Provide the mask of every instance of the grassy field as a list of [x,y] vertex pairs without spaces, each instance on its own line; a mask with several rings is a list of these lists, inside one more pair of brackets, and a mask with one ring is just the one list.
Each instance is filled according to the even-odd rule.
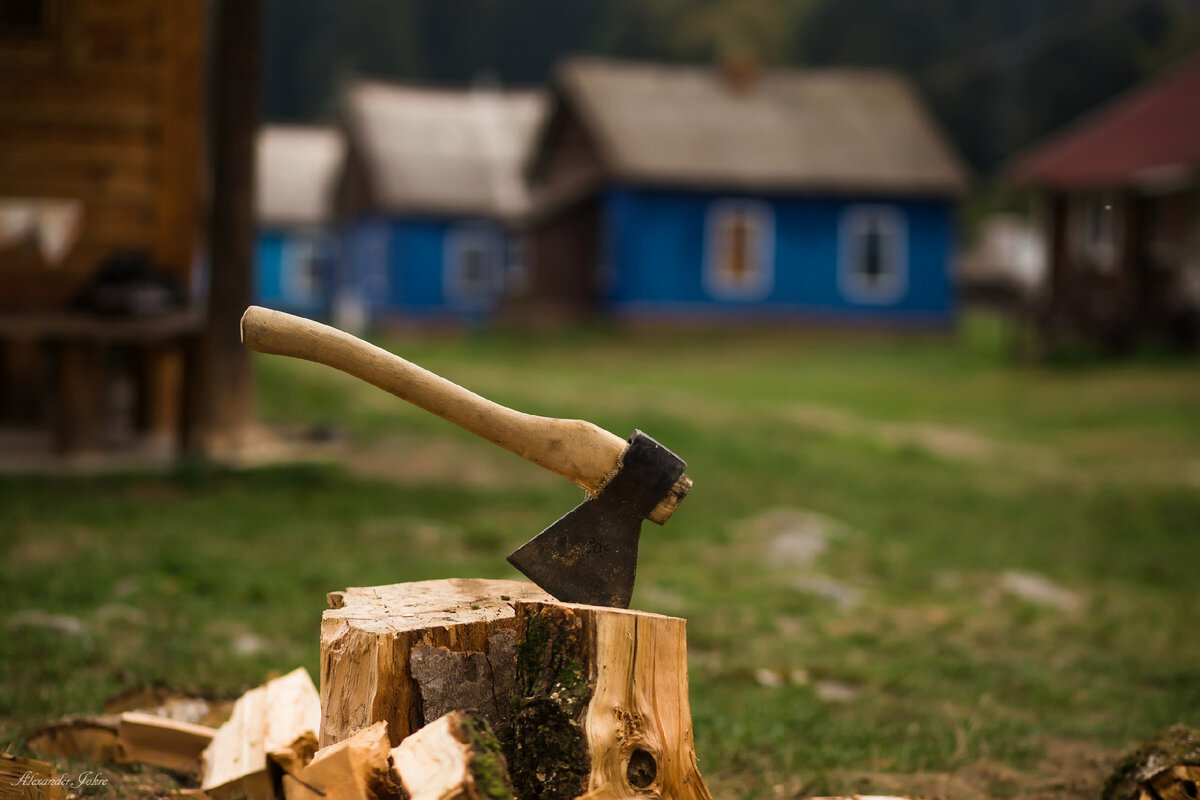
[[[389,348],[503,403],[538,414],[584,417],[623,435],[641,427],[687,459],[697,487],[668,525],[645,530],[635,606],[688,618],[692,709],[701,768],[718,798],[794,797],[812,793],[899,792],[953,797],[1094,797],[1116,754],[1173,722],[1200,723],[1200,370],[1196,361],[1157,359],[1051,368],[1015,365],[1006,358],[1002,331],[986,319],[974,319],[955,338],[823,337],[809,332],[640,335],[586,331],[563,338],[497,337],[387,342]],[[317,674],[317,631],[326,590],[447,576],[515,577],[502,556],[579,500],[577,489],[365,384],[309,363],[263,358],[260,363],[262,417],[283,431],[313,433],[315,462],[236,471],[192,464],[172,474],[60,479],[0,477],[0,583],[8,612],[0,630],[0,746],[17,752],[27,731],[61,714],[97,711],[120,688],[153,681],[230,698],[269,674],[302,665]]]

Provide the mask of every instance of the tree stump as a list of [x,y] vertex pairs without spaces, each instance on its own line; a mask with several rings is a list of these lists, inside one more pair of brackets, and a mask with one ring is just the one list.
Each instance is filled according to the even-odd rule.
[[630,610],[559,603],[531,584],[511,581],[449,580],[355,589],[332,594],[322,624],[322,746],[337,742],[376,722],[387,721],[390,741],[396,744],[444,714],[456,710],[476,709],[496,729],[517,796],[523,800],[555,800],[645,797],[673,800],[712,800],[695,762],[688,695],[685,620]]

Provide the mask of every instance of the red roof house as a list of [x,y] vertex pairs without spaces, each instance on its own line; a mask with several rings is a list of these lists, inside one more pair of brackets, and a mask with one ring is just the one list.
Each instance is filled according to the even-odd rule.
[[1046,195],[1050,272],[1041,318],[1043,332],[1051,339],[1082,336],[1118,348],[1146,335],[1164,335],[1194,344],[1200,336],[1200,58],[1198,54],[1171,72],[1124,95],[1015,159],[1007,174],[1014,183],[1041,190]]

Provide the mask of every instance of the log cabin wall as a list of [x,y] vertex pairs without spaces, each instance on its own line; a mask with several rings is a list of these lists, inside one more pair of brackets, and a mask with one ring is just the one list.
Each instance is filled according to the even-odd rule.
[[42,311],[64,307],[105,257],[118,250],[139,249],[149,252],[158,266],[188,283],[199,222],[206,0],[33,0],[0,6],[0,69],[7,79],[0,83],[0,199],[67,200],[80,202],[82,213],[77,240],[61,263],[47,264],[36,247],[24,243],[0,248],[0,311]]

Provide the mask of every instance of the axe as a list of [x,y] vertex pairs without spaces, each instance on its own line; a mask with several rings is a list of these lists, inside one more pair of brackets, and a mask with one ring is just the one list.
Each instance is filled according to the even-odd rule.
[[565,602],[628,608],[634,587],[641,522],[645,517],[663,525],[693,485],[682,459],[639,430],[625,440],[589,422],[529,415],[501,406],[380,348],[337,329],[283,312],[250,306],[241,319],[241,338],[246,347],[262,353],[289,356],[324,364],[364,380],[582,486],[588,493],[586,500],[508,556],[508,561],[551,595]]

